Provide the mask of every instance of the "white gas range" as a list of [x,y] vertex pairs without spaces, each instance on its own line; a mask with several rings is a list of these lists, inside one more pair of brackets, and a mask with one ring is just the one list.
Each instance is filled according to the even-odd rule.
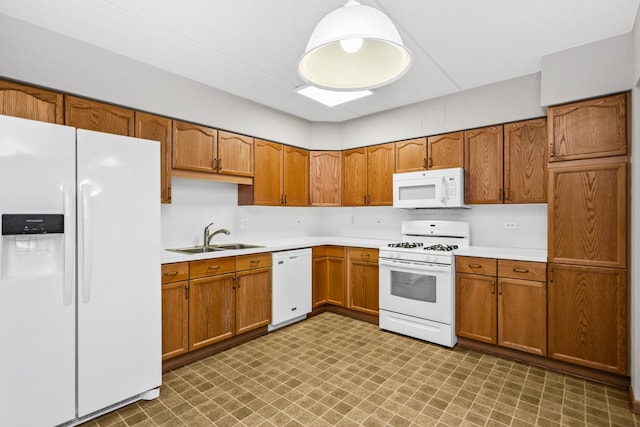
[[379,324],[380,328],[453,348],[457,341],[455,334],[455,264],[454,249],[470,246],[469,223],[449,221],[405,221],[402,225],[402,242],[388,245],[380,248],[379,259]]

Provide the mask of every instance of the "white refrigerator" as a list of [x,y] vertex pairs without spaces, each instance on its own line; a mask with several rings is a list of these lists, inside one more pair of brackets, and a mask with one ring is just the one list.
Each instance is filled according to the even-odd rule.
[[0,212],[2,219],[0,252],[0,427],[75,425],[133,401],[158,397],[161,380],[161,337],[159,159],[159,143],[5,116],[0,116]]

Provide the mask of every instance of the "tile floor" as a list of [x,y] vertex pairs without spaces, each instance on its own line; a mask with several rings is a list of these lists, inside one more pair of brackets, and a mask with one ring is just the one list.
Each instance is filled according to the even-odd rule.
[[625,391],[466,349],[452,350],[380,330],[378,326],[330,313],[324,313],[308,320],[274,332],[250,342],[165,374],[159,400],[138,402],[89,422],[84,426],[358,426],[535,426],[640,426],[640,417],[629,412]]

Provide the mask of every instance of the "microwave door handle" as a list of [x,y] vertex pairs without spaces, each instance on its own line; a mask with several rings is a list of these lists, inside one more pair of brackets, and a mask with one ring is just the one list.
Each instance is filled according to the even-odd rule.
[[441,198],[441,202],[444,204],[446,201],[446,196],[448,192],[447,189],[447,184],[446,179],[443,175],[442,179],[442,183],[441,190],[442,188]]

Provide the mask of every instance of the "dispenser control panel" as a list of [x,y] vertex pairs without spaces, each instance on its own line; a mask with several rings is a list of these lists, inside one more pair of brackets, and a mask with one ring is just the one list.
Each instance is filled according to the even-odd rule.
[[2,214],[2,235],[16,235],[64,233],[64,214]]

